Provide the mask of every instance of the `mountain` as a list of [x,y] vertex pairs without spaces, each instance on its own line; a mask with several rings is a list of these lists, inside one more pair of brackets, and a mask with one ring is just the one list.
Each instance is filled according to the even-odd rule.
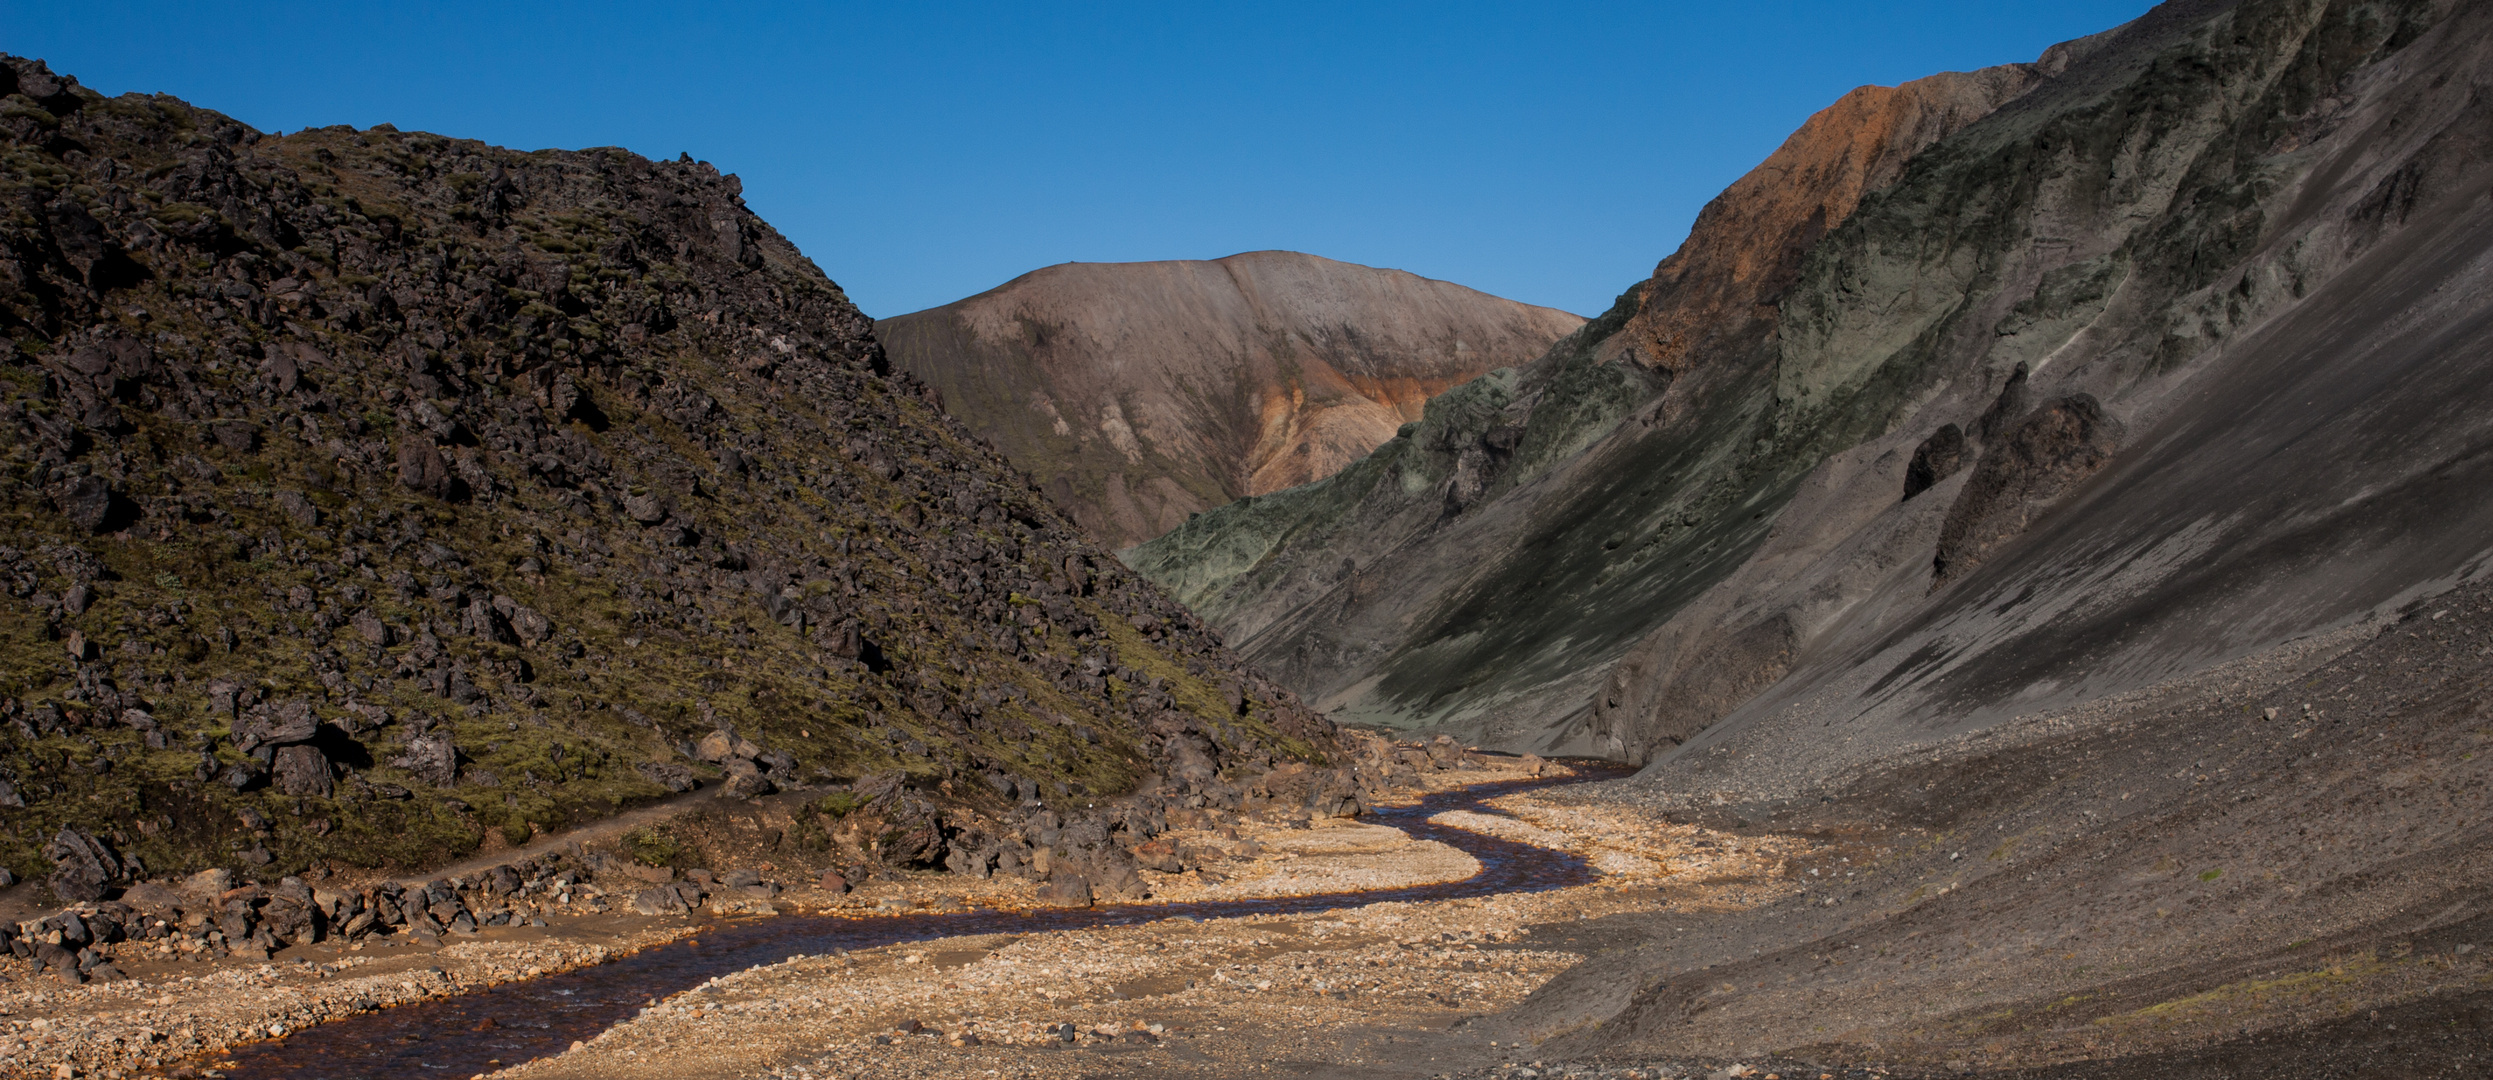
[[1598,751],[1584,724],[1587,699],[1612,660],[1733,564],[1763,529],[1762,517],[1714,481],[1740,466],[1735,445],[1755,418],[1778,336],[1780,297],[1795,284],[1810,253],[1870,195],[1894,182],[1914,155],[2018,95],[2064,62],[2060,51],[2041,62],[1857,90],[1811,119],[1767,160],[1704,208],[1682,247],[1606,312],[1527,365],[1478,378],[1429,401],[1420,422],[1328,480],[1222,507],[1126,554],[1127,560],[1226,631],[1236,646],[1339,716],[1405,726],[1438,726],[1541,751]]
[[2053,48],[2036,63],[1860,94],[1820,116],[1715,205],[1664,271],[1533,365],[1472,381],[1432,400],[1419,426],[1327,481],[1219,509],[1128,555],[1279,677],[1339,717],[1456,727],[1514,747],[1587,749],[1680,771],[1707,761],[1779,762],[1780,789],[1934,738],[2151,685],[2377,613],[2467,573],[2486,546],[2473,500],[2454,499],[2481,446],[2470,346],[2483,308],[2472,281],[2485,135],[2473,94],[2476,11],[2461,5],[2171,2],[2123,28]]
[[[1676,260],[1547,356],[1433,398],[1419,426],[1327,481],[1214,510],[1126,556],[1335,716],[1461,728],[1511,746],[1585,748],[1646,766],[1635,778],[1581,795],[1745,837],[1764,831],[1814,848],[1745,906],[1678,905],[1605,930],[1614,943],[1495,1022],[1548,1058],[1648,1054],[1895,1062],[1900,1069],[2027,1077],[2343,1075],[2388,1064],[2465,1076],[2483,1056],[2483,940],[2493,927],[2483,770],[2493,554],[2493,293],[2493,8],[2434,0],[2174,0],[2117,29],[2049,50],[2037,63],[1876,93],[1822,115],[1777,156],[1879,154],[1845,215],[1835,169],[1769,164],[1719,201]],[[1876,121],[1872,103],[1958,102],[1911,124]]]
[[112,880],[227,865],[270,877],[325,861],[413,868],[713,781],[741,795],[878,778],[972,810],[1125,791],[1170,752],[1192,767],[1320,753],[1332,729],[1249,670],[1178,606],[1127,571],[886,360],[868,321],[814,265],[742,204],[737,180],[691,159],[660,163],[614,149],[522,152],[383,126],[270,135],[165,96],[102,97],[32,60],[0,66],[0,172],[9,207],[0,223],[0,581],[0,731],[0,861],[88,898]]
[[1507,301],[1450,283],[1291,252],[1262,250],[1210,261],[1053,265],[953,304],[879,321],[876,330],[894,364],[939,390],[946,408],[1037,479],[1057,504],[1112,547],[1127,547],[1159,535],[1201,510],[1327,477],[1393,437],[1430,396],[1485,372],[1526,362],[1584,322],[1574,314]]

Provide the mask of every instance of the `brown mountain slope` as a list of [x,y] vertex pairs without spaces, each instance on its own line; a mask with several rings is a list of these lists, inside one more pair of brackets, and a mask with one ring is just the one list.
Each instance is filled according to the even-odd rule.
[[1482,372],[1527,361],[1584,321],[1568,313],[1508,301],[1443,281],[1288,252],[1265,250],[1216,260],[1054,265],[954,304],[881,321],[876,328],[895,364],[941,390],[948,408],[1036,478],[1075,519],[1115,547],[1147,541],[1200,510],[1324,478],[1391,438],[1401,425],[1417,419],[1426,398]]

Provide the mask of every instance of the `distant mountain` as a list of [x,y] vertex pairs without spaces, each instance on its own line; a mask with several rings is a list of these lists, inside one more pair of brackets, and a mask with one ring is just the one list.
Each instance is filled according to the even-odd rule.
[[[65,889],[92,894],[114,876],[228,866],[269,877],[331,860],[414,867],[599,815],[704,778],[744,793],[878,779],[975,813],[1039,798],[1065,806],[1132,787],[1173,751],[1192,769],[1307,754],[1331,745],[1331,729],[1247,670],[1179,606],[1128,571],[886,361],[867,320],[818,268],[742,204],[737,180],[699,162],[647,160],[616,149],[520,152],[431,134],[332,127],[274,137],[166,96],[97,94],[31,60],[0,64],[0,179],[11,193],[0,228],[0,689],[0,863],[25,876],[77,862]],[[925,862],[980,859],[974,813],[910,855]]]
[[1525,362],[1583,323],[1579,316],[1509,301],[1450,283],[1291,252],[1263,251],[1209,261],[1062,264],[1032,272],[976,297],[878,322],[876,330],[894,364],[940,390],[947,409],[1037,479],[1058,505],[1111,546],[1124,547],[1155,537],[1203,509],[1321,479],[1393,437],[1431,395],[1484,372]]

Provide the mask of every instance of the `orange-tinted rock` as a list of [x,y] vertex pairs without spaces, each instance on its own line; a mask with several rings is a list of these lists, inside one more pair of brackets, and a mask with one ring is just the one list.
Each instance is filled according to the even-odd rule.
[[1776,301],[1798,275],[1802,258],[1823,236],[1850,216],[1865,195],[1892,184],[1915,155],[2029,88],[2040,76],[2033,65],[2008,65],[1971,72],[1947,72],[1893,87],[1861,86],[1813,116],[1763,162],[1704,207],[1682,247],[1658,265],[1627,328],[1604,345],[1604,353],[1677,372],[1710,345],[1737,340],[1773,321]]

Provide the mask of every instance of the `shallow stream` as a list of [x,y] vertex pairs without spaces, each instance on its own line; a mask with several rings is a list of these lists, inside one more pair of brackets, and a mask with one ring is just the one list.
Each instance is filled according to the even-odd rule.
[[1577,765],[1578,777],[1501,782],[1430,795],[1412,807],[1377,809],[1369,820],[1457,848],[1479,860],[1483,869],[1462,881],[1412,887],[1275,898],[1168,904],[1105,905],[1092,908],[853,917],[817,915],[727,921],[701,933],[698,939],[655,947],[605,964],[334,1020],[277,1040],[235,1048],[219,1057],[234,1062],[221,1071],[237,1080],[389,1080],[472,1076],[562,1052],[574,1041],[591,1039],[652,1003],[722,975],[788,959],[958,936],[1036,933],[1182,917],[1200,919],[1305,913],[1392,901],[1432,901],[1559,888],[1589,882],[1596,872],[1573,855],[1429,823],[1427,818],[1454,809],[1496,814],[1484,801],[1507,793],[1612,776],[1615,770]]

